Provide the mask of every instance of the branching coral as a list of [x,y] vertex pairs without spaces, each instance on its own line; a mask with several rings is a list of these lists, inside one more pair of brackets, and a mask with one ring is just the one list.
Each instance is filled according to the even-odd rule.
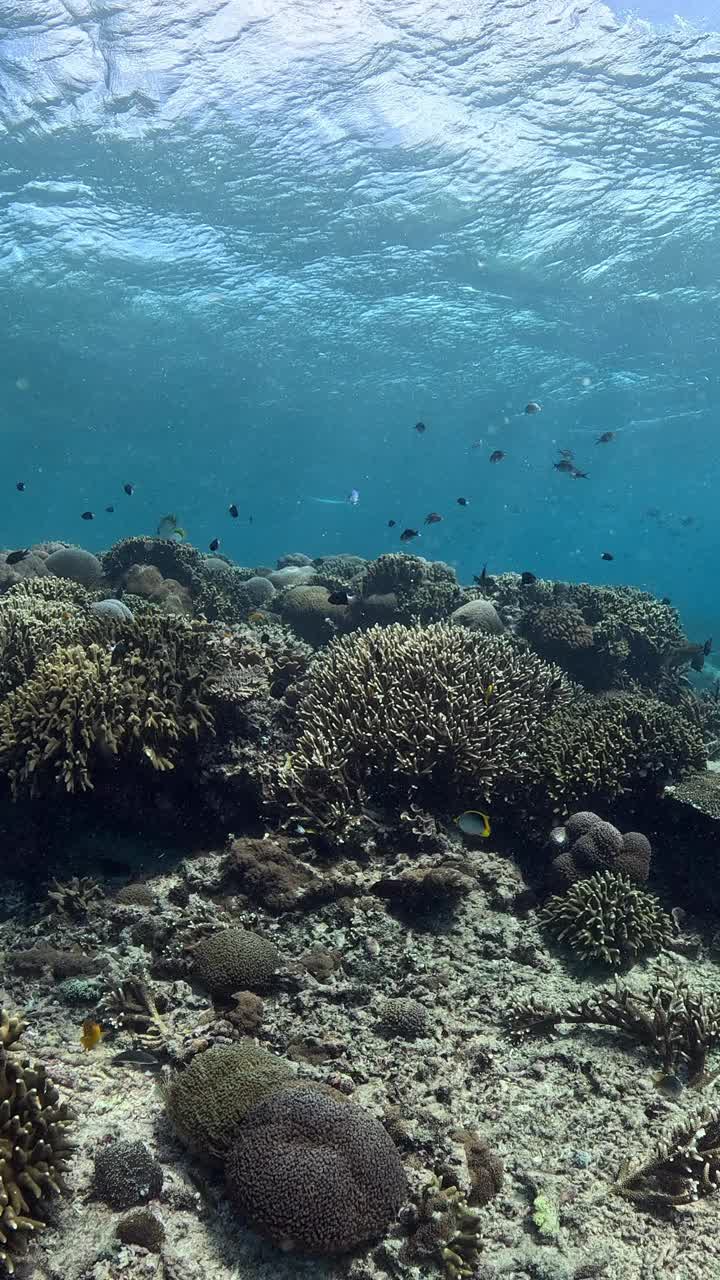
[[482,1247],[480,1231],[481,1210],[470,1205],[459,1187],[451,1184],[445,1185],[442,1178],[433,1176],[407,1216],[409,1234],[406,1252],[408,1260],[420,1264],[436,1263],[441,1267],[447,1280],[456,1280],[473,1275],[476,1269]]
[[669,1207],[691,1204],[702,1197],[713,1194],[720,1188],[720,1112],[703,1111],[699,1115],[684,1121],[650,1156],[640,1163],[626,1163],[621,1170],[614,1188],[618,1194],[649,1209],[665,1209]]
[[84,919],[95,904],[105,900],[105,895],[99,883],[90,877],[76,877],[64,882],[53,879],[47,895],[50,907],[66,918]]
[[212,717],[205,699],[214,664],[201,632],[174,619],[150,615],[126,627],[125,638],[117,646],[77,645],[61,648],[37,664],[33,674],[0,704],[0,768],[7,772],[14,797],[25,791],[35,796],[57,785],[70,792],[92,789],[92,774],[100,762],[119,757],[149,764],[157,770],[173,769],[183,744],[212,728]]
[[618,983],[612,988],[604,988],[587,998],[562,1008],[543,1005],[534,1001],[516,1007],[510,1012],[508,1020],[513,1035],[552,1033],[560,1024],[599,1026],[612,1028],[633,1040],[648,1047],[665,1075],[685,1075],[691,1085],[705,1084],[707,1057],[720,1042],[720,999],[693,993],[679,974],[671,974],[642,991],[634,991]]
[[700,731],[679,710],[651,697],[627,694],[577,698],[544,721],[540,733],[530,746],[531,758],[517,792],[518,808],[535,817],[544,812],[564,813],[579,808],[589,800],[606,805],[627,791],[657,786],[657,781],[678,776],[705,763]]
[[[0,1263],[7,1274],[15,1274],[15,1262],[25,1253],[30,1237],[47,1224],[47,1194],[64,1191],[63,1173],[72,1151],[68,1135],[71,1117],[66,1105],[60,1102],[59,1094],[47,1076],[44,1067],[9,1057],[4,1046],[0,1050]],[[10,1044],[17,1036],[11,1031],[5,1043]],[[13,1021],[3,1017],[3,1026],[10,1028]]]
[[161,994],[154,992],[143,976],[132,975],[107,994],[103,1003],[109,1014],[109,1019],[115,1023],[118,1029],[130,1031],[141,1048],[153,1053],[160,1053],[168,1048],[168,1027],[162,1015],[167,1010],[167,1001]]
[[298,807],[322,820],[362,805],[368,798],[406,802],[418,793],[441,793],[445,802],[485,799],[523,775],[527,753],[540,736],[545,718],[568,694],[562,675],[533,654],[519,653],[510,642],[443,623],[424,629],[399,625],[356,633],[333,643],[315,662],[302,690],[297,712],[299,732],[295,748],[281,774]]
[[610,871],[604,871],[575,883],[565,894],[551,898],[537,917],[558,942],[562,942],[580,959],[586,962],[600,961],[611,967],[618,967],[637,958],[640,954],[659,950],[670,942],[674,935],[673,922],[653,895],[641,889],[626,876]]

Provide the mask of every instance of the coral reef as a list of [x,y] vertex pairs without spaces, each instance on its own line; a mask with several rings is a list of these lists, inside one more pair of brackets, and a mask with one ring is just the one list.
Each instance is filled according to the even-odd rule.
[[47,895],[50,907],[64,917],[77,920],[85,919],[95,905],[104,900],[105,896],[99,882],[90,877],[75,877],[65,882],[60,882],[56,879],[52,881]]
[[216,997],[227,997],[240,990],[264,988],[271,984],[281,958],[274,944],[266,938],[238,927],[231,927],[212,934],[200,941],[193,950],[193,973],[198,982]]
[[339,630],[345,629],[349,625],[350,613],[348,605],[330,604],[330,593],[326,587],[313,583],[308,585],[293,586],[282,592],[277,601],[276,607],[282,618],[304,641],[315,646],[325,643]]
[[663,911],[654,895],[642,890],[626,876],[612,871],[603,871],[578,881],[564,894],[551,898],[539,914],[539,921],[557,941],[565,944],[577,958],[586,962],[600,961],[611,967],[618,967],[634,960],[642,954],[659,950],[668,945],[674,936],[673,919]]
[[103,568],[101,563],[95,555],[78,547],[67,547],[56,551],[49,555],[45,563],[46,568],[50,574],[62,578],[67,578],[89,589],[97,588],[102,582],[103,576]]
[[266,1096],[288,1085],[292,1078],[292,1070],[288,1063],[248,1040],[225,1046],[215,1046],[195,1055],[184,1071],[174,1073],[165,1091],[165,1103],[167,1114],[176,1133],[186,1147],[206,1161],[220,1161],[225,1158],[247,1113]]
[[98,1195],[114,1210],[123,1210],[131,1208],[159,1195],[163,1185],[163,1169],[142,1141],[115,1140],[101,1145],[96,1151],[94,1164],[95,1186]]
[[593,630],[586,622],[580,610],[571,605],[562,606],[551,605],[529,611],[524,620],[525,631],[535,648],[545,657],[558,662],[566,661],[577,653],[592,648],[594,643]]
[[544,733],[546,718],[568,695],[561,673],[532,654],[518,653],[509,642],[443,623],[423,629],[396,625],[352,634],[333,643],[315,662],[304,685],[297,712],[299,733],[291,757],[282,770],[282,783],[292,793],[297,807],[323,822],[335,811],[344,814],[372,800],[407,802],[419,795],[440,794],[445,805],[465,798],[474,804],[522,778],[527,754]]
[[0,1021],[0,1096],[2,1100],[0,1111],[0,1202],[2,1206],[0,1225],[0,1262],[7,1274],[15,1274],[15,1262],[24,1255],[31,1237],[45,1226],[48,1218],[47,1196],[64,1190],[64,1172],[72,1151],[69,1135],[72,1117],[42,1066],[8,1056],[7,1049],[19,1035],[17,1021],[4,1015]]
[[624,835],[614,826],[593,813],[581,811],[570,816],[564,827],[554,828],[551,844],[561,850],[553,860],[550,870],[551,879],[560,887],[565,887],[599,870],[607,869],[627,874],[634,882],[643,883],[648,879],[652,850],[648,839],[639,832],[629,832]]
[[503,633],[505,629],[501,619],[492,602],[482,597],[478,597],[461,605],[450,614],[450,621],[457,625],[461,625],[472,631],[478,631],[498,635]]
[[398,1153],[382,1125],[367,1112],[350,1102],[339,1102],[323,1093],[307,1089],[283,1088],[248,1111],[226,1163],[227,1193],[241,1215],[275,1244],[311,1254],[325,1256],[344,1253],[380,1237],[397,1214],[407,1192],[406,1178]]

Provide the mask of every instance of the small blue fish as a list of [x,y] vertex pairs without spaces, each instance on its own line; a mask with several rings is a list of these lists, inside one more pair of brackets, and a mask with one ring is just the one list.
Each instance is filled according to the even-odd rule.
[[358,490],[353,488],[351,490],[347,500],[350,505],[354,506],[358,504],[360,495]]

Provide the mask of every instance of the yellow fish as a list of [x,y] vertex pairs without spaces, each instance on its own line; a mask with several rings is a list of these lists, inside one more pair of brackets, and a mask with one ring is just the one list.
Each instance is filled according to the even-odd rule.
[[491,832],[491,828],[489,815],[481,811],[469,810],[455,818],[455,822],[463,833],[482,839],[488,838]]
[[489,704],[490,699],[494,693],[495,687],[493,683],[489,683],[485,688],[483,692],[484,701],[486,706]]
[[99,1024],[91,1018],[87,1018],[82,1025],[82,1033],[80,1039],[82,1045],[86,1052],[96,1048],[105,1034]]
[[248,622],[253,623],[264,623],[268,621],[268,614],[258,610],[252,610],[248,616]]

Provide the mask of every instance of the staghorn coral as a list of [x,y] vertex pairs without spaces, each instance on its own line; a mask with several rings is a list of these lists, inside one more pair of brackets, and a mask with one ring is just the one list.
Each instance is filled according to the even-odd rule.
[[444,802],[486,800],[523,776],[526,757],[541,733],[546,716],[569,695],[561,673],[534,655],[517,652],[510,642],[447,624],[436,624],[424,629],[400,625],[378,628],[339,639],[317,658],[302,689],[297,711],[298,735],[294,750],[281,771],[281,780],[299,808],[325,823],[374,799],[407,802],[420,794],[441,794]]
[[720,1188],[720,1112],[706,1110],[695,1116],[685,1120],[644,1160],[638,1163],[625,1162],[613,1189],[626,1199],[636,1202],[644,1208],[656,1210],[693,1203],[702,1197],[713,1194]]
[[599,1026],[615,1029],[630,1039],[648,1047],[665,1076],[683,1074],[691,1085],[697,1086],[707,1082],[706,1069],[708,1056],[720,1042],[720,998],[693,993],[681,974],[667,974],[643,991],[633,991],[617,982],[614,988],[603,988],[589,997],[562,1008],[543,1005],[535,1001],[515,1007],[507,1017],[512,1035],[552,1033],[560,1024]]
[[226,1185],[231,1201],[250,1224],[277,1245],[320,1256],[338,1255],[381,1237],[398,1212],[408,1188],[401,1160],[385,1128],[371,1115],[356,1105],[308,1088],[289,1087],[275,1092],[250,1110],[241,1125],[226,1164]]
[[96,598],[81,585],[58,578],[40,578],[17,584],[0,597],[0,697],[16,688],[32,675],[38,662],[54,653],[59,647],[77,643],[100,642],[116,633],[118,628],[91,611]]
[[538,915],[539,921],[557,941],[565,944],[577,958],[587,962],[600,961],[611,967],[618,967],[637,958],[640,954],[657,951],[668,945],[674,935],[672,918],[662,910],[657,899],[633,883],[627,876],[611,871],[604,871],[577,882],[564,894],[551,898]]
[[79,920],[86,918],[93,906],[105,900],[105,895],[99,883],[90,877],[79,878],[76,876],[65,882],[53,880],[47,894],[49,907],[65,918]]
[[655,790],[659,781],[679,776],[704,764],[704,749],[699,731],[679,710],[656,699],[635,694],[616,694],[599,697],[581,696],[562,706],[542,722],[539,733],[529,745],[529,756],[516,793],[516,805],[532,824],[544,813],[565,813],[582,807],[589,799],[605,806],[627,791]]
[[[8,1056],[5,1045],[17,1037],[10,1031],[5,1032],[13,1037],[0,1046],[0,1203],[2,1210],[0,1221],[0,1263],[8,1275],[14,1275],[16,1261],[24,1255],[31,1237],[47,1224],[47,1195],[65,1190],[63,1177],[72,1149],[69,1139],[69,1131],[72,1117],[42,1065],[31,1065],[27,1059],[17,1060]],[[13,1021],[3,1017],[3,1026],[11,1029]]]
[[72,645],[58,650],[38,663],[32,675],[0,704],[0,769],[7,772],[14,798],[24,791],[34,796],[58,787],[73,792],[91,789],[93,770],[114,757],[152,766],[155,770],[172,770],[184,744],[211,730],[213,721],[205,699],[214,662],[202,633],[176,619],[147,615],[125,630],[123,642],[114,647]]
[[292,1069],[288,1063],[248,1040],[243,1040],[231,1045],[211,1047],[195,1055],[186,1069],[173,1074],[165,1091],[165,1108],[174,1130],[186,1147],[201,1158],[211,1162],[223,1160],[230,1149],[242,1121],[253,1106],[275,1090],[285,1087],[292,1080]]

